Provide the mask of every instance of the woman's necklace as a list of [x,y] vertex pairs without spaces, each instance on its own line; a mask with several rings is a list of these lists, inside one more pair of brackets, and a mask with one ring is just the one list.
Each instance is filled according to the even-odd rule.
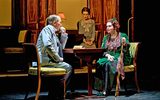
[[90,21],[88,20],[83,20],[81,24],[84,29],[85,32],[89,32],[89,28],[91,25],[90,26]]

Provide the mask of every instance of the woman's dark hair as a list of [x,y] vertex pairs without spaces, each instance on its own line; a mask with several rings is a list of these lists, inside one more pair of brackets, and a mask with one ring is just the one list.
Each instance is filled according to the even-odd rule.
[[81,11],[82,15],[84,11],[88,12],[89,15],[90,13],[90,9],[87,7],[83,7]]

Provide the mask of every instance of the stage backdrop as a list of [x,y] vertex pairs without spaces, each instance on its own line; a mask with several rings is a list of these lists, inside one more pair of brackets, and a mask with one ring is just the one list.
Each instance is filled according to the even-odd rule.
[[81,9],[86,6],[87,6],[87,0],[56,0],[56,13],[63,12],[65,16],[65,18],[62,22],[62,23],[67,30],[76,30],[77,28],[77,22],[81,17]]
[[11,9],[12,11],[11,6],[12,8],[11,4],[12,0],[0,0],[0,28],[1,26],[4,27],[11,27],[12,25],[12,14]]

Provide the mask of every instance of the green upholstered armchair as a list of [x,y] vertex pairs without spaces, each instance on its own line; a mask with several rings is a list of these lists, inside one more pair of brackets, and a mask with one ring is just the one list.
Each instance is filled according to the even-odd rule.
[[[126,83],[128,79],[127,75],[129,75],[127,73],[131,72],[135,74],[133,74],[134,76],[134,80],[136,85],[137,91],[138,92],[140,92],[139,83],[138,85],[137,70],[137,59],[138,51],[140,43],[141,42],[130,42],[129,52],[132,60],[131,61],[130,65],[125,65],[124,68],[125,76],[126,78],[124,80],[124,84],[125,92],[127,93]],[[119,96],[119,84],[120,86],[119,82],[120,74],[117,74],[116,81],[117,79],[116,86],[115,96]]]
[[[131,57],[132,57],[132,61],[130,65],[124,66],[124,72],[126,73],[133,72],[134,74],[134,80],[136,85],[137,91],[138,92],[140,92],[139,83],[138,85],[137,71],[137,56],[138,58],[137,54],[138,56],[138,51],[140,44],[140,42],[130,42],[130,48],[129,49]],[[127,91],[126,87],[125,90]]]

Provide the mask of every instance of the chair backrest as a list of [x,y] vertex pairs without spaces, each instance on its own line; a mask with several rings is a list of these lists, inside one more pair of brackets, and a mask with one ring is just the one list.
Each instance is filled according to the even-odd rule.
[[34,66],[32,67],[37,67],[37,72],[38,82],[37,91],[36,95],[35,100],[38,100],[40,92],[41,84],[41,77],[40,72],[41,74],[40,68],[41,70],[40,62],[40,58],[39,57],[37,48],[35,44],[33,43],[24,43],[24,45],[23,43],[24,47],[26,55],[26,56],[28,63],[29,67]]
[[18,43],[25,43],[29,42],[27,43],[31,42],[30,38],[32,37],[30,36],[30,34],[31,36],[30,31],[26,30],[20,30],[18,37]]
[[39,57],[37,48],[35,44],[33,43],[25,43],[23,44],[24,46],[25,52],[28,63],[29,64],[31,64],[28,66],[32,66],[36,67],[40,66],[40,58]]
[[129,49],[131,58],[136,58],[138,51],[138,47],[140,43],[138,42],[130,42],[130,48]]
[[17,39],[18,43],[16,45],[10,46],[5,46],[1,48],[0,49],[1,49],[0,52],[1,52],[0,55],[0,61],[1,59],[0,67],[1,65],[0,70],[0,74],[1,72],[5,74],[3,75],[9,77],[11,76],[15,76],[19,75],[20,76],[24,76],[21,74],[25,73],[26,74],[28,70],[28,67],[24,50],[23,45],[23,43],[29,42],[28,40],[30,39],[29,35],[30,35],[28,30],[20,30],[18,37],[18,41]]

